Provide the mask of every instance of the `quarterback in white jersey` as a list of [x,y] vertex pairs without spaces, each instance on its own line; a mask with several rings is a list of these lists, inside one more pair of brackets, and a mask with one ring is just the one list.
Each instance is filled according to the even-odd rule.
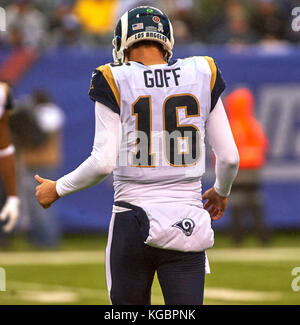
[[[101,66],[97,71],[92,82],[93,88],[90,92],[91,98],[102,103],[102,87],[100,78],[98,74],[111,75],[116,88],[117,98],[120,98],[119,89],[122,94],[119,105],[113,108],[119,114],[123,129],[121,150],[114,173],[115,200],[128,200],[136,204],[149,203],[186,203],[201,206],[201,177],[204,172],[205,150],[204,146],[205,124],[210,112],[211,95],[210,88],[211,70],[209,64],[214,65],[213,59],[202,57],[185,58],[164,64],[159,64],[148,66],[138,62],[128,62],[119,66],[109,65]],[[182,191],[176,191],[175,183],[183,185]],[[193,187],[192,182],[197,182]]]
[[[205,251],[213,246],[214,236],[210,221],[219,219],[225,210],[229,193],[238,168],[238,154],[220,96],[226,87],[220,72],[212,58],[202,56],[171,60],[174,41],[172,26],[166,15],[156,8],[143,6],[135,8],[124,14],[115,29],[113,57],[115,62],[98,67],[93,73],[89,93],[90,97],[95,103],[96,128],[93,150],[90,157],[74,171],[55,182],[35,176],[39,184],[36,194],[41,206],[48,207],[58,198],[98,183],[112,171],[114,182],[114,203],[106,253],[106,274],[110,299],[113,304],[149,304],[151,287],[155,272],[157,272],[166,304],[203,304],[204,276],[209,269]],[[216,155],[216,180],[214,186],[202,195],[201,178],[205,171],[205,134]],[[201,199],[207,199],[204,207]]]

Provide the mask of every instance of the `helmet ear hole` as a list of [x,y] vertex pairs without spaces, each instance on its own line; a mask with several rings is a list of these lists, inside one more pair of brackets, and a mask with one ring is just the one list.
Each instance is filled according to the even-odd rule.
[[115,39],[116,39],[116,45],[117,51],[119,51],[121,46],[121,38],[118,34]]

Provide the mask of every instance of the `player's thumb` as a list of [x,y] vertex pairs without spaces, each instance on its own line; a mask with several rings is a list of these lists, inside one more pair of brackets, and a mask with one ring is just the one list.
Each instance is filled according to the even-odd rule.
[[207,190],[202,196],[202,200],[204,200],[208,199]]
[[41,184],[46,180],[38,175],[33,176],[35,177],[36,181],[40,184]]

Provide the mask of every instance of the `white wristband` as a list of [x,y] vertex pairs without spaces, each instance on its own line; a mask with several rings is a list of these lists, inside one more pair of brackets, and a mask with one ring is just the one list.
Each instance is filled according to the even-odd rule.
[[11,144],[5,148],[0,150],[0,158],[8,156],[14,154],[15,150],[15,149],[14,145]]
[[19,197],[17,196],[8,196],[7,198],[7,202],[13,203],[14,204],[19,205],[20,201]]

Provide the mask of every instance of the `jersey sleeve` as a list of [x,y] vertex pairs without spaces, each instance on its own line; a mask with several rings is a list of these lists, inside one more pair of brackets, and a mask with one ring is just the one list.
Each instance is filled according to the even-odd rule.
[[213,58],[209,57],[205,57],[209,65],[211,72],[210,90],[211,92],[211,105],[210,110],[211,112],[214,108],[218,100],[225,89],[226,85],[221,73],[220,69],[217,66]]
[[114,112],[120,114],[120,94],[113,75],[109,66],[110,65],[104,65],[99,67],[94,71],[92,75],[92,79],[90,84],[89,95],[91,100],[99,102],[108,107]]

